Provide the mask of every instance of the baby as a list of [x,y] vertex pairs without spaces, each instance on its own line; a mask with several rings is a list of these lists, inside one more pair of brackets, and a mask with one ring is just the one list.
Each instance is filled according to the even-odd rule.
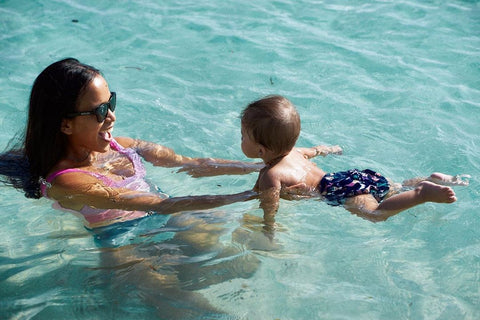
[[242,150],[248,158],[261,158],[266,166],[260,171],[254,190],[259,192],[261,207],[264,212],[264,222],[268,225],[274,225],[274,217],[278,209],[280,198],[291,199],[300,196],[322,196],[330,205],[342,205],[353,213],[374,222],[382,221],[404,210],[426,202],[451,203],[457,200],[454,191],[446,185],[468,185],[468,181],[461,180],[465,175],[456,177],[440,173],[434,173],[427,178],[416,178],[405,181],[402,185],[393,184],[381,175],[371,170],[349,170],[344,172],[328,173],[324,172],[308,159],[320,155],[325,156],[331,153],[340,155],[342,151],[339,146],[319,146],[311,148],[298,148],[294,147],[300,132],[300,118],[293,104],[283,96],[271,95],[252,103],[243,110],[241,116]]

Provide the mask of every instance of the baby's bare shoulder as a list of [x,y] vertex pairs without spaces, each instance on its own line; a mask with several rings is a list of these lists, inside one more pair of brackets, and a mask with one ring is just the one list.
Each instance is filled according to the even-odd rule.
[[277,166],[273,166],[275,167],[266,167],[261,170],[259,175],[258,182],[258,186],[260,190],[260,191],[265,190],[272,188],[280,188],[280,187],[282,183],[281,178],[281,170],[282,169]]

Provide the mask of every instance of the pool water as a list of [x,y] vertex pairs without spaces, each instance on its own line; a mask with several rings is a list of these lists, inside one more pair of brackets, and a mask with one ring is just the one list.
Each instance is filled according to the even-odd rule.
[[[1,0],[0,5],[0,144],[4,149],[15,134],[23,130],[30,87],[38,73],[55,60],[71,56],[101,69],[118,100],[115,134],[157,142],[185,155],[246,160],[240,149],[239,113],[246,104],[267,94],[284,94],[297,106],[303,123],[298,145],[339,144],[345,154],[313,160],[327,172],[359,167],[375,170],[396,181],[437,172],[471,174],[470,187],[455,187],[458,199],[455,204],[422,204],[377,225],[313,199],[293,202],[282,201],[276,218],[279,225],[274,244],[264,238],[258,219],[262,214],[256,201],[237,203],[210,211],[179,214],[172,217],[153,216],[115,231],[115,244],[104,240],[103,235],[87,231],[76,216],[52,209],[49,199],[29,200],[15,190],[2,186],[0,197],[0,319],[182,319],[480,319],[480,227],[479,208],[480,134],[480,3],[476,1],[370,1],[264,0],[252,2],[226,1],[157,1]],[[148,167],[148,178],[170,196],[231,193],[247,190],[255,184],[256,174],[195,179],[174,169]]]

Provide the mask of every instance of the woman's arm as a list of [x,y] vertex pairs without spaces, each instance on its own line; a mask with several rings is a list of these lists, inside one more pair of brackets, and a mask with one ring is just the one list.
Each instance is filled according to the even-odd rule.
[[114,188],[106,186],[100,181],[94,177],[84,173],[76,172],[72,172],[63,174],[57,177],[48,192],[48,196],[53,199],[57,200],[62,207],[78,211],[82,209],[84,205],[100,209],[119,209],[131,211],[137,210],[144,211],[153,211],[162,214],[168,214],[181,211],[192,210],[199,210],[208,209],[241,201],[246,201],[257,197],[256,192],[252,191],[246,191],[241,193],[226,195],[212,195],[190,196],[164,199],[155,193],[133,191],[128,189],[120,188]]
[[200,210],[209,209],[238,202],[251,200],[258,197],[257,193],[251,190],[235,194],[221,195],[210,195],[192,196],[168,198],[157,205],[155,211],[162,214],[168,214],[181,211]]
[[178,167],[188,163],[196,163],[196,159],[180,155],[175,153],[173,149],[154,143],[141,140],[133,139],[125,137],[116,137],[117,142],[121,144],[124,148],[131,148],[135,150],[142,158],[156,166],[169,167]]
[[210,158],[193,158],[184,156],[177,154],[171,149],[164,146],[153,143],[140,140],[136,140],[129,138],[116,138],[119,143],[123,146],[132,148],[147,161],[156,166],[171,167],[181,167],[177,172],[185,172],[194,177],[214,176],[219,175],[234,174],[238,175],[243,174],[247,174],[259,170],[264,167],[264,163],[256,163]]
[[264,167],[264,163],[262,162],[255,163],[220,159],[206,158],[196,158],[197,162],[194,164],[189,163],[182,166],[177,172],[185,172],[195,178],[200,177],[212,176],[225,175],[240,175],[247,174],[260,171]]

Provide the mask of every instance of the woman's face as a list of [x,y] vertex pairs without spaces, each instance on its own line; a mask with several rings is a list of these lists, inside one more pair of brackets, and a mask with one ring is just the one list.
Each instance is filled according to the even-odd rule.
[[[101,152],[105,152],[109,149],[109,145],[112,138],[112,131],[114,123],[116,119],[114,113],[108,109],[108,114],[103,122],[98,122],[97,118],[94,114],[74,117],[70,119],[65,119],[61,129],[69,137],[70,149],[79,154],[92,151]],[[85,88],[85,91],[79,96],[76,109],[78,112],[91,111],[98,107],[100,104],[109,102],[111,94],[108,85],[103,77],[99,75]]]

